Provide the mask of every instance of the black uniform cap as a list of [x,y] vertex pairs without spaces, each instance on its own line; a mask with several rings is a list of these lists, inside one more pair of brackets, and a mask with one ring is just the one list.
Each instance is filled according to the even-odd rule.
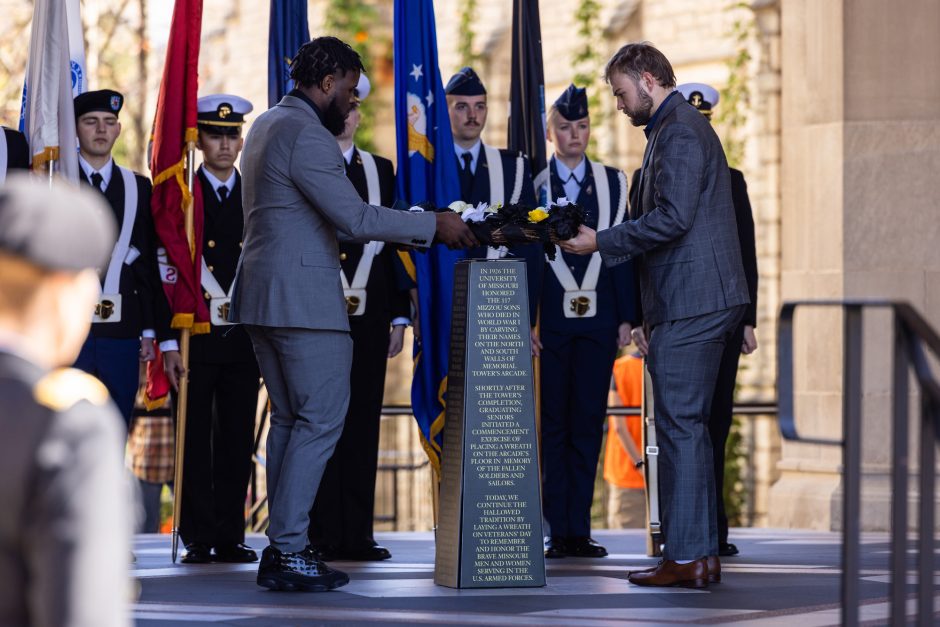
[[25,174],[13,174],[0,189],[0,251],[19,257],[37,266],[51,270],[78,271],[88,268],[101,268],[107,264],[117,237],[116,223],[112,212],[100,194],[62,182],[57,182],[50,188],[48,182],[35,179]]
[[479,77],[471,67],[464,67],[451,77],[445,89],[445,95],[466,96],[477,96],[486,94],[485,88]]
[[559,97],[555,102],[554,106],[561,116],[567,120],[574,121],[582,119],[588,116],[588,100],[585,88],[578,88],[572,83]]
[[112,113],[117,116],[122,108],[124,103],[124,98],[122,94],[116,91],[107,89],[91,91],[80,94],[74,98],[74,107],[76,119],[87,113],[99,111],[103,112]]

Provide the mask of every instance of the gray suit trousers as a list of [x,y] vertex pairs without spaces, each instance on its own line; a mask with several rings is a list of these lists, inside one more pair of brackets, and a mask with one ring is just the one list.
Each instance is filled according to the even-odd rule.
[[657,442],[659,449],[659,488],[665,544],[664,558],[671,560],[690,560],[718,554],[717,513],[712,447],[708,426],[711,403],[723,351],[744,313],[745,305],[741,305],[711,313],[659,324],[652,328],[647,362],[653,385]]
[[322,475],[342,430],[349,401],[352,341],[348,332],[340,331],[246,325],[271,402],[270,426],[267,441],[266,479],[269,508],[268,538],[271,545],[282,552],[300,552],[307,544],[308,513],[313,505]]

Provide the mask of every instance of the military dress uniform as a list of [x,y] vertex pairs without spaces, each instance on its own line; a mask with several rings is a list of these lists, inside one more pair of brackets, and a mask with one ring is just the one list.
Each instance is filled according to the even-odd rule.
[[[35,362],[24,338],[4,324],[0,325],[0,398],[4,399],[0,419],[0,580],[0,625],[96,625],[114,627],[130,624],[126,600],[129,596],[128,560],[131,540],[131,510],[123,464],[123,427],[121,417],[101,382],[75,369],[53,369]],[[68,273],[99,266],[109,254],[116,231],[108,209],[96,198],[78,197],[72,189],[49,190],[48,183],[11,178],[0,194],[0,251],[44,269]],[[73,313],[88,321],[85,310]]]
[[[482,202],[492,206],[496,204],[520,204],[535,208],[537,203],[530,163],[525,155],[505,149],[498,149],[480,141],[467,150],[454,144],[461,191],[461,200],[474,206]],[[543,266],[543,253],[542,244],[519,244],[511,247],[493,247],[481,246],[469,248],[466,255],[468,259],[483,259],[520,258],[526,262],[530,319],[534,325],[541,284],[540,280]],[[486,89],[478,76],[470,67],[464,67],[450,79],[445,89],[446,95],[469,96],[486,95]]]
[[[318,549],[323,559],[386,559],[391,556],[385,548],[376,546],[373,536],[374,505],[381,412],[388,358],[389,332],[391,323],[408,324],[410,316],[410,303],[407,292],[400,288],[395,267],[399,262],[394,245],[371,242],[367,244],[355,243],[340,243],[340,256],[353,348],[350,401],[342,433],[322,478],[310,516],[308,535],[311,545]],[[353,146],[344,156],[347,175],[362,199],[371,204],[389,207],[394,203],[395,183],[394,167],[391,161]]]
[[[245,503],[251,471],[260,374],[251,343],[243,326],[228,324],[226,308],[242,245],[243,219],[240,173],[234,169],[228,181],[220,181],[203,166],[197,171],[197,181],[202,187],[204,221],[202,278],[203,294],[211,315],[210,333],[191,336],[190,344],[189,379],[180,533],[187,548],[184,563],[201,563],[213,561],[254,562],[256,554],[245,546]],[[251,105],[244,99],[228,94],[201,97],[197,104],[199,127],[204,131],[238,134]]]
[[[152,187],[148,178],[115,164],[113,159],[97,171],[80,155],[80,181],[98,190],[106,199],[120,228],[120,232],[109,264],[102,273],[103,283],[102,299],[96,310],[90,334],[74,366],[99,378],[105,385],[129,426],[139,382],[138,369],[141,337],[155,337],[163,350],[176,350],[175,333],[170,330],[170,309],[161,283],[157,260],[157,241],[150,205]],[[123,106],[123,97],[110,89],[83,93],[75,98],[76,119],[85,113],[93,111],[105,111],[118,114]]]
[[0,184],[3,184],[8,172],[16,170],[28,170],[30,161],[28,145],[24,135],[18,131],[4,127],[0,127],[3,131],[0,134]]
[[[619,324],[635,319],[633,269],[629,262],[609,269],[603,264],[598,253],[587,256],[566,253],[557,248],[555,261],[546,263],[541,296],[541,411],[543,512],[552,536],[546,557],[577,556],[603,557],[607,551],[590,540],[590,514],[597,466],[603,435],[612,369],[617,350]],[[627,189],[624,175],[618,170],[584,158],[573,172],[552,156],[549,166],[552,198],[566,197],[585,209],[585,225],[599,231],[617,224],[625,218]],[[565,119],[577,120],[588,116],[585,90],[573,90],[573,85],[554,105]]]

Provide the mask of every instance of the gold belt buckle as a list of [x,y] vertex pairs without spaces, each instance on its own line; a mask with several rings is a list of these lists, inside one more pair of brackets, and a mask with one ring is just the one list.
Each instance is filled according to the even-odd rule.
[[358,296],[351,295],[345,297],[346,304],[347,314],[350,315],[354,314],[359,308],[361,301]]
[[95,311],[95,315],[105,321],[113,315],[115,306],[113,302],[109,300],[104,300],[97,304],[96,303]]
[[217,309],[218,314],[221,319],[228,322],[229,317],[230,305],[230,301],[226,301],[219,305]]
[[589,297],[583,295],[570,299],[570,310],[574,312],[579,316],[584,316],[589,311],[591,302]]

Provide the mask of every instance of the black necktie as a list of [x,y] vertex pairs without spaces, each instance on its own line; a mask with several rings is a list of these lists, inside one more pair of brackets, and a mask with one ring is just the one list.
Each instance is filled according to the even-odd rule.
[[470,152],[466,152],[461,155],[461,159],[463,162],[463,166],[459,173],[460,177],[461,195],[461,199],[468,203],[472,189],[473,175],[471,168],[472,156]]
[[101,174],[95,171],[91,176],[91,181],[92,185],[102,191],[103,178]]
[[229,191],[225,184],[218,187],[217,191],[222,203],[224,203],[228,197]]

